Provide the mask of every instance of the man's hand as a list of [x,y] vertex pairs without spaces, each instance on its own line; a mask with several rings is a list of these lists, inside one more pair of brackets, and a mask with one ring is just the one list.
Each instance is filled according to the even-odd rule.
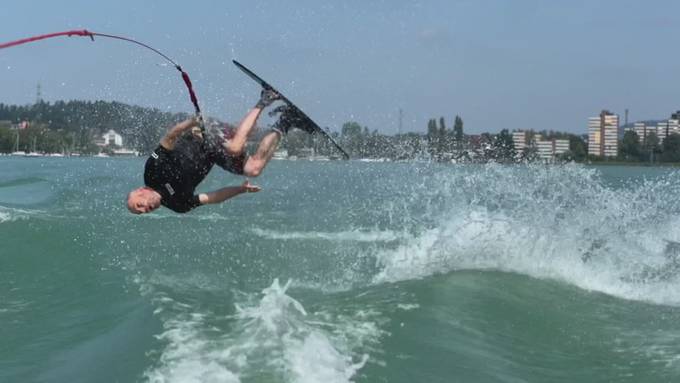
[[196,126],[191,128],[191,132],[194,137],[200,140],[203,140],[203,136],[202,131],[200,127]]
[[176,125],[176,127],[181,127],[181,129],[186,130],[190,128],[199,127],[201,117],[197,116],[193,116]]
[[259,186],[251,184],[249,180],[246,179],[242,185],[241,186],[244,192],[247,193],[258,192],[262,189]]
[[179,123],[172,128],[161,140],[161,145],[169,150],[173,150],[176,141],[179,136],[184,132],[195,127],[198,127],[200,122],[199,117],[195,116],[188,119]]

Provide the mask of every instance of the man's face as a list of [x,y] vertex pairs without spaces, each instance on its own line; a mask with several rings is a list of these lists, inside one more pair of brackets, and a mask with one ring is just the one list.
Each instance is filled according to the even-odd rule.
[[128,196],[127,206],[129,211],[134,214],[142,214],[150,212],[154,210],[160,206],[160,199],[157,193],[145,187],[141,187],[132,191]]

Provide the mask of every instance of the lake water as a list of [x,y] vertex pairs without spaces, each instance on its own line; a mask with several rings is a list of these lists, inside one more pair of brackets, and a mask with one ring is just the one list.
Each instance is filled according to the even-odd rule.
[[[680,382],[680,245],[680,174],[671,169],[627,167],[454,165],[396,163],[274,161],[257,181],[264,191],[178,215],[164,209],[145,216],[129,215],[123,202],[128,191],[142,182],[143,159],[55,158],[0,158],[0,382],[614,382]],[[199,190],[242,183],[242,179],[215,169]]]

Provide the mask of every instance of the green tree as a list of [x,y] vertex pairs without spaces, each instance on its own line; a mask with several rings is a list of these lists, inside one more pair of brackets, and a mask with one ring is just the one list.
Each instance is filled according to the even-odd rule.
[[[176,122],[188,116],[184,114],[174,114],[162,112],[157,109],[144,108],[115,102],[93,101],[58,101],[53,104],[42,101],[35,104],[26,106],[19,106],[0,104],[0,120],[8,120],[16,123],[22,121],[29,121],[31,126],[40,125],[49,130],[50,134],[44,133],[44,142],[39,137],[36,142],[36,151],[42,145],[53,147],[67,144],[71,146],[70,150],[81,150],[91,147],[92,139],[109,129],[114,129],[123,135],[126,146],[143,151],[147,151],[153,149],[166,129]],[[24,141],[22,136],[22,146],[33,142]]]
[[657,135],[653,131],[647,135],[645,140],[643,152],[642,151],[643,160],[645,160],[645,156],[650,162],[654,162],[656,155],[659,151],[659,140]]
[[438,161],[442,161],[444,156],[448,149],[448,144],[447,146],[448,140],[446,126],[444,117],[440,117],[439,122],[439,127],[437,137],[438,137],[437,154]]
[[662,161],[667,162],[680,162],[680,134],[672,133],[664,139],[662,146],[663,148],[661,157]]
[[632,130],[627,130],[624,134],[620,150],[620,154],[622,158],[628,161],[632,160],[636,160],[640,158],[641,146],[638,134]]
[[457,149],[460,150],[462,146],[463,142],[464,133],[463,130],[463,122],[462,118],[458,115],[456,115],[454,122],[453,133],[454,131],[454,137],[456,144]]
[[13,151],[13,147],[15,143],[15,133],[10,128],[4,127],[0,127],[0,152],[5,153],[9,153]]
[[361,135],[361,157],[363,158],[367,158],[371,156],[371,152],[375,151],[374,150],[373,146],[376,145],[370,141],[370,133],[368,127],[364,126],[363,131]]
[[512,136],[507,129],[503,129],[495,138],[494,143],[494,156],[497,160],[504,161],[510,161],[514,159],[516,153]]
[[361,125],[356,122],[347,122],[342,126],[341,131],[342,141],[346,144],[346,149],[350,155],[355,157],[361,155],[362,131]]
[[287,150],[289,155],[294,156],[298,156],[302,153],[302,149],[306,146],[305,136],[308,134],[297,129],[293,129],[286,135],[283,143],[283,147]]
[[428,151],[432,158],[436,158],[438,153],[437,152],[437,148],[439,144],[438,135],[438,130],[435,118],[428,121],[427,133]]
[[571,158],[575,161],[580,162],[585,160],[587,156],[587,146],[584,140],[580,137],[576,135],[569,135],[569,150],[571,153]]

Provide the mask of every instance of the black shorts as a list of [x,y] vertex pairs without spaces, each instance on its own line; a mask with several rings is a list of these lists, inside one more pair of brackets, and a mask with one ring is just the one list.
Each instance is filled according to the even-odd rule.
[[237,156],[233,156],[228,154],[222,144],[224,142],[220,136],[216,136],[212,144],[212,150],[211,150],[214,163],[229,172],[239,175],[244,175],[244,168],[247,157],[245,152]]

